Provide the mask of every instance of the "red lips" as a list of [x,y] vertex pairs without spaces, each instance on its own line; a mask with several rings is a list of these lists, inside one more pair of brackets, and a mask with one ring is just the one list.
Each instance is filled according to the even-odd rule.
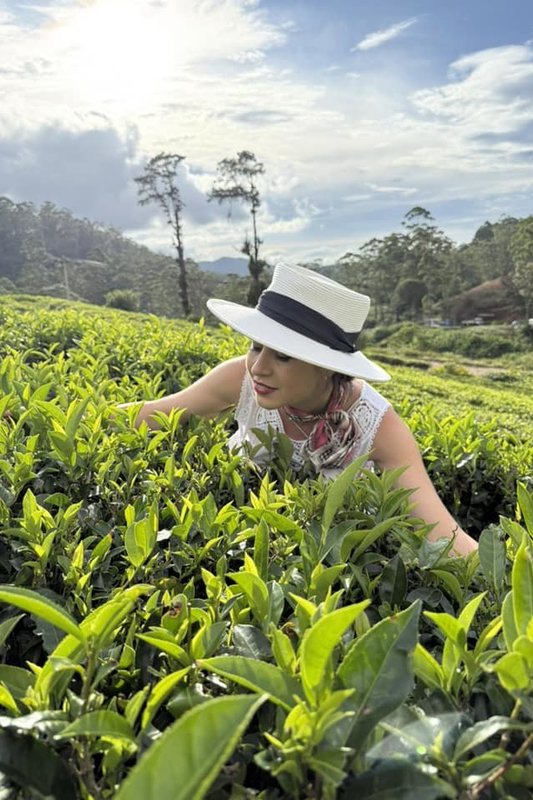
[[266,385],[255,381],[253,381],[253,387],[255,392],[260,395],[266,395],[271,393],[275,391],[275,388]]

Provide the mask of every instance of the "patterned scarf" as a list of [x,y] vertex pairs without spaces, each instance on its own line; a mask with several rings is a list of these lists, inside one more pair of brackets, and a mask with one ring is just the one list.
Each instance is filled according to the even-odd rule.
[[349,382],[334,376],[333,390],[326,409],[321,415],[305,414],[300,410],[289,406],[285,407],[289,418],[293,418],[296,422],[317,421],[310,433],[304,446],[304,452],[313,464],[317,471],[327,468],[343,467],[360,434],[358,427],[354,419],[344,408],[344,404],[349,388]]

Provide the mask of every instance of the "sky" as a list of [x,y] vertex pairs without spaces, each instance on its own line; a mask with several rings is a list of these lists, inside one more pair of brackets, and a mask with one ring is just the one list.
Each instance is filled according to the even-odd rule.
[[156,206],[139,206],[135,181],[148,159],[162,151],[185,156],[178,177],[184,203],[183,232],[186,255],[199,261],[239,255],[239,245],[251,229],[247,209],[207,202],[219,161],[250,150],[266,168],[259,185],[262,203],[257,222],[264,256],[270,260],[331,262],[369,240],[399,230],[405,214],[416,205],[430,210],[440,228],[457,243],[470,241],[480,225],[507,215],[521,217],[533,214],[533,3],[529,0],[85,0],[0,0],[0,195],[38,204],[48,200],[80,217],[115,227],[137,241],[163,253],[170,248],[170,232]]

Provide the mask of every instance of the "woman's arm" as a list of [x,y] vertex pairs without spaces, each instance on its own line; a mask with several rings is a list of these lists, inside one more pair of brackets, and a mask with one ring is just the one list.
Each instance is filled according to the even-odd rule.
[[[150,428],[159,428],[158,423],[153,417],[154,412],[162,412],[167,414],[174,408],[185,409],[181,421],[186,421],[192,414],[204,417],[215,416],[238,402],[245,371],[245,357],[239,357],[224,362],[220,364],[190,386],[173,394],[154,400],[144,402],[134,424],[138,427],[144,420]],[[136,404],[136,402],[121,404],[119,408],[125,408]]]
[[459,527],[440,499],[428,475],[415,439],[408,427],[393,409],[389,408],[384,416],[374,442],[373,458],[380,469],[390,469],[400,467],[407,467],[397,481],[398,486],[415,490],[411,496],[411,501],[414,505],[412,514],[435,526],[428,535],[428,539],[436,540],[442,537],[454,538],[454,549],[457,554],[464,555],[477,549],[477,542]]

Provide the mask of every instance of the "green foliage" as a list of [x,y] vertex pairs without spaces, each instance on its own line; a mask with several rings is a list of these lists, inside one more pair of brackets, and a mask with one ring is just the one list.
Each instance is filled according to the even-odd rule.
[[[513,386],[482,390],[450,378],[396,372],[407,419],[419,440],[432,477],[464,522],[481,531],[479,553],[460,560],[447,557],[445,542],[427,543],[427,527],[409,515],[409,492],[395,487],[397,472],[373,473],[361,458],[332,482],[289,470],[287,437],[264,436],[275,460],[267,474],[227,450],[228,420],[180,422],[180,412],[160,416],[160,430],[132,427],[135,409],[117,411],[116,403],[175,391],[239,350],[243,343],[227,331],[72,305],[48,310],[26,298],[3,302],[0,335],[0,619],[1,791],[8,797],[94,798],[175,797],[238,798],[444,797],[522,799],[530,793],[532,772],[533,518],[529,400]],[[484,420],[461,413],[470,396],[479,398]],[[508,431],[487,419],[498,410],[498,391]]]
[[127,311],[140,311],[140,304],[139,295],[134,291],[130,289],[116,289],[106,293],[104,298],[106,307]]
[[526,349],[523,342],[518,339],[510,328],[504,330],[490,326],[463,328],[433,328],[410,322],[404,322],[398,325],[386,327],[382,326],[367,334],[370,343],[379,342],[382,346],[386,343],[387,349],[410,348],[429,354],[447,353],[471,359],[494,359],[513,352],[521,352]]

